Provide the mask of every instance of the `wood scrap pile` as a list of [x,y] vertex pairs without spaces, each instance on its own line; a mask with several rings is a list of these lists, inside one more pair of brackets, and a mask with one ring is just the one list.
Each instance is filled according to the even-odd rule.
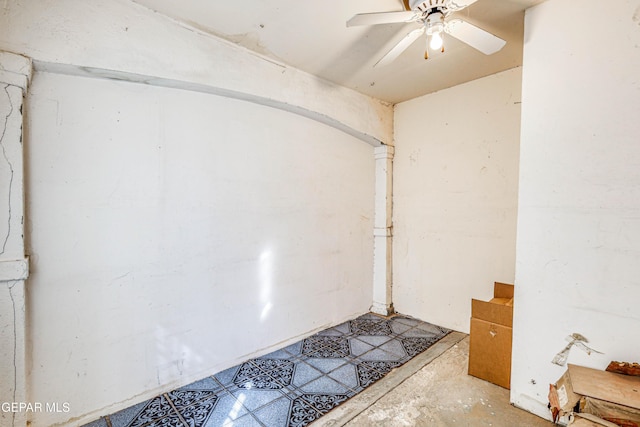
[[569,364],[566,372],[556,383],[550,385],[549,398],[549,407],[553,415],[554,422],[558,421],[561,416],[569,415],[569,424],[581,427],[607,426],[612,427],[640,427],[640,365],[636,363],[612,362],[605,372],[598,370]]

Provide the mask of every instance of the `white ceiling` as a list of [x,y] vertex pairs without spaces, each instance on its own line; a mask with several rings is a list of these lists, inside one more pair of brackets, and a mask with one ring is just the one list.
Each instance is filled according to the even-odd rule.
[[479,0],[456,15],[506,40],[508,44],[500,51],[488,57],[452,37],[445,38],[445,54],[432,55],[429,60],[423,60],[425,42],[421,38],[390,65],[373,68],[374,64],[409,31],[419,26],[415,23],[388,24],[365,27],[346,27],[346,21],[357,13],[383,12],[404,10],[401,0],[330,0],[314,1],[288,0],[250,0],[238,1],[208,0],[132,0],[138,3],[197,28],[224,38],[280,62],[387,102],[396,103],[515,67],[522,64],[522,42],[524,10],[545,0]]

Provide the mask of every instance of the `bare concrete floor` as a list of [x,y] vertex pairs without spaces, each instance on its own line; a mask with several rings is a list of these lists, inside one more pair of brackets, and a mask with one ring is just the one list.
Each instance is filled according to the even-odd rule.
[[[552,423],[510,405],[509,400],[509,391],[485,381],[467,375],[469,337],[460,333],[453,333],[443,339],[442,348],[433,348],[433,352],[412,366],[408,364],[390,374],[364,392],[342,405],[313,424],[314,427],[323,426],[369,427],[374,426],[394,427],[407,426],[487,426],[502,427],[529,426],[534,427],[541,426],[550,427]],[[407,372],[398,372],[406,368]]]

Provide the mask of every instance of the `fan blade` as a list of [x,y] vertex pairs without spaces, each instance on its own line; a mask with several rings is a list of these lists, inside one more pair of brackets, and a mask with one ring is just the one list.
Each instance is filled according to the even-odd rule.
[[450,4],[447,6],[448,10],[453,11],[458,11],[463,9],[469,6],[477,1],[478,0],[451,0]]
[[409,22],[415,19],[415,13],[411,11],[401,11],[397,12],[366,13],[354,15],[347,23],[347,27],[366,25],[374,25],[392,23]]
[[467,44],[485,54],[490,55],[500,50],[506,43],[506,41],[474,25],[460,19],[450,20],[446,25],[445,31],[452,36]]
[[425,32],[425,27],[421,27],[408,33],[402,40],[398,43],[383,57],[374,65],[374,67],[383,66],[388,64],[393,61],[413,43]]

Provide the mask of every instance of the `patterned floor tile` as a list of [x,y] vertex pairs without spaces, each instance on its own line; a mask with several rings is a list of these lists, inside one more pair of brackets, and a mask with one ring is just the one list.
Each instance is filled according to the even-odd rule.
[[350,334],[349,321],[344,323],[325,330],[318,332],[317,335],[334,336],[346,336]]
[[293,380],[292,379],[291,384],[295,387],[299,387],[309,382],[318,378],[324,374],[324,373],[307,363],[303,362],[298,362],[300,363],[296,363]]
[[204,400],[216,399],[216,391],[210,390],[197,390],[179,389],[166,393],[169,399],[173,404],[177,410],[179,410]]
[[293,362],[283,359],[256,359],[242,364],[233,379],[233,383],[240,388],[249,389],[269,389],[274,390],[281,389],[290,384],[293,376],[294,368]]
[[206,427],[218,427],[226,425],[230,425],[237,426],[236,421],[244,416],[248,415],[248,411],[243,405],[245,398],[241,396],[237,397],[226,392],[219,394],[218,400],[214,409],[210,414],[208,419],[204,425]]
[[445,328],[439,326],[424,322],[423,321],[415,327],[431,333],[438,336],[443,336],[451,332],[449,329]]
[[270,353],[257,358],[258,360],[261,359],[289,359],[291,358],[291,354],[290,354],[284,349],[280,349]]
[[401,335],[402,338],[409,337],[431,337],[435,336],[432,332],[424,331],[426,330],[417,327],[413,327],[405,332]]
[[374,348],[374,349],[370,351],[365,353],[359,357],[359,360],[368,361],[394,361],[399,362],[406,358],[404,356],[400,356],[396,354],[387,352],[378,348]]
[[369,313],[323,331],[269,354],[250,360],[206,378],[88,424],[84,427],[149,427],[153,426],[210,427],[305,427],[323,415],[426,349],[449,332],[449,330],[404,316],[386,318]]
[[412,327],[417,325],[421,323],[422,322],[416,319],[404,316],[395,316],[393,319],[395,322],[402,323],[406,325],[412,326]]
[[250,413],[241,417],[233,419],[228,418],[220,422],[212,420],[203,427],[263,427]]
[[327,376],[322,376],[322,377],[304,385],[305,386],[300,387],[300,390],[306,393],[317,393],[340,394],[352,394],[349,388],[339,383],[333,379]]
[[338,368],[348,362],[344,359],[327,359],[309,358],[303,362],[310,365],[314,368],[318,370],[323,373],[328,373]]
[[267,427],[287,427],[289,424],[292,402],[292,400],[284,396],[283,398],[276,400],[256,411],[253,414],[256,418],[259,421]]
[[303,343],[302,354],[307,357],[316,358],[344,358],[350,356],[349,340],[344,337],[323,336],[315,335],[304,340]]
[[255,389],[253,390],[239,389],[232,393],[235,398],[249,411],[254,411],[285,396],[281,390],[261,390]]
[[[310,393],[301,395],[303,400],[311,404],[312,407],[317,410],[320,414],[324,414],[328,412],[339,405],[349,399],[350,396],[343,394]],[[294,407],[296,402],[294,401]]]
[[357,369],[355,365],[349,363],[333,371],[329,375],[329,377],[337,381],[352,390],[357,390],[360,386],[357,375]]
[[350,341],[351,354],[355,357],[360,357],[367,352],[372,350],[376,347],[363,341],[358,338],[351,338]]
[[406,353],[405,349],[400,340],[395,339],[387,342],[379,346],[378,349],[382,350],[395,356],[399,359],[403,359],[407,357],[407,353]]
[[392,330],[392,331],[395,335],[399,335],[404,333],[413,328],[414,326],[395,319],[395,318],[390,320],[390,326]]
[[214,396],[207,399],[197,401],[195,404],[178,409],[182,419],[186,422],[189,427],[202,427],[206,424],[213,412],[219,400],[218,396]]
[[361,362],[357,365],[357,373],[359,384],[361,387],[365,388],[380,379],[395,368],[401,366],[401,362],[383,361],[367,361]]
[[139,427],[146,426],[153,422],[158,422],[154,425],[178,425],[182,426],[182,422],[179,419],[178,415],[164,396],[159,396],[146,402],[124,410],[110,416],[112,427]]
[[429,348],[433,344],[441,338],[437,336],[432,336],[430,337],[408,337],[401,340],[404,347],[409,357],[413,357]]
[[395,338],[392,336],[388,336],[384,335],[386,336],[358,336],[357,339],[370,345],[374,347],[377,347]]
[[301,355],[302,353],[302,340],[294,343],[288,346],[283,349],[285,351],[290,355],[296,357]]
[[207,377],[203,379],[190,384],[185,386],[176,390],[200,390],[221,391],[222,387],[219,382],[212,377]]
[[322,416],[322,413],[315,409],[311,403],[312,397],[308,400],[301,396],[292,401],[286,427],[305,427]]
[[227,388],[234,385],[233,381],[239,370],[241,365],[236,366],[232,367],[218,373],[212,377],[217,380],[223,387]]
[[351,321],[350,324],[350,329],[353,335],[382,336],[390,335],[392,331],[389,324],[389,321],[381,319],[363,319],[359,318]]

